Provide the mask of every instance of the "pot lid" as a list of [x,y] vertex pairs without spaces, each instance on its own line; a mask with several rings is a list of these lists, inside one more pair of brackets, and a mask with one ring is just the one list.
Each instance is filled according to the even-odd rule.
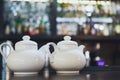
[[61,45],[73,45],[78,46],[77,42],[76,41],[72,41],[70,36],[65,36],[63,41],[58,42],[57,44],[58,46]]
[[30,46],[28,45],[37,46],[37,43],[31,40],[30,41],[30,36],[26,35],[22,37],[23,40],[16,43],[15,46],[16,47],[18,47],[19,45]]

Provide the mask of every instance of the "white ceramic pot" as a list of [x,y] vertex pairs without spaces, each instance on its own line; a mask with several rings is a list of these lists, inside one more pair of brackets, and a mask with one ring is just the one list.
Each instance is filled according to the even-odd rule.
[[[37,43],[33,41],[31,41],[29,36],[23,36],[23,40],[16,43],[15,46],[15,51],[13,48],[10,44],[4,43],[3,42],[0,46],[0,51],[9,69],[15,73],[13,74],[33,74],[37,73],[44,67],[45,63],[45,54],[44,47],[46,46],[41,47],[38,51]],[[10,50],[10,54],[7,56],[4,55],[2,48],[3,45],[9,46]]]
[[83,45],[78,46],[77,42],[73,41],[71,41],[71,37],[69,36],[65,36],[63,41],[58,42],[57,45],[55,43],[51,42],[47,44],[48,48],[50,47],[48,46],[51,45],[54,47],[54,52],[52,53],[50,53],[49,49],[48,50],[47,52],[49,53],[49,59],[51,67],[57,71],[57,73],[79,73],[79,69],[80,70],[84,67],[86,63],[86,59],[84,55],[83,50],[85,46]]

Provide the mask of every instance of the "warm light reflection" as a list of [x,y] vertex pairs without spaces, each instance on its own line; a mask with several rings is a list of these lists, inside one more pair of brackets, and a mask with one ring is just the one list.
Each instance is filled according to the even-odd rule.
[[12,1],[22,1],[33,2],[48,2],[50,0],[9,0]]
[[98,4],[107,5],[105,4],[110,5],[111,2],[109,1],[94,1],[96,0],[91,1],[87,0],[58,0],[58,3],[70,3],[74,4],[72,3],[79,4],[93,4],[93,5]]
[[96,49],[99,50],[100,48],[100,43],[97,43],[96,45]]

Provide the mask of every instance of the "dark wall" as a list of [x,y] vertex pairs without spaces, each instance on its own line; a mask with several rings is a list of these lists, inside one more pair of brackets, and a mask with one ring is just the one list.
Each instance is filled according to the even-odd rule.
[[[0,0],[0,33],[2,33],[3,32],[2,28],[3,30],[3,7],[4,3],[3,5],[3,0]],[[2,34],[0,34],[0,35],[1,35]]]
[[[0,36],[2,36],[1,33],[3,33],[3,27],[4,29],[3,24],[3,7],[4,3],[3,5],[3,0],[0,0]],[[1,73],[2,62],[2,58],[0,53],[0,71]]]
[[57,21],[56,23],[57,11],[57,4],[56,6],[57,0],[53,0],[50,4],[49,8],[50,8],[49,14],[49,18],[51,29],[51,31],[52,35],[56,35],[56,27]]

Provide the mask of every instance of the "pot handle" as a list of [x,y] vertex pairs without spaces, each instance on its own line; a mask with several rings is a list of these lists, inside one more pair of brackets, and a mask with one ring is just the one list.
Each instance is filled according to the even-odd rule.
[[6,63],[7,58],[4,53],[2,49],[3,46],[5,45],[9,47],[10,49],[10,54],[13,49],[11,45],[6,43],[2,43],[0,46],[0,52],[3,57],[3,58],[5,61]]
[[50,45],[52,45],[54,49],[54,51],[58,51],[57,45],[53,42],[50,42],[45,45],[47,45],[47,49],[46,50],[49,56],[51,56],[51,53],[49,49],[50,47]]

